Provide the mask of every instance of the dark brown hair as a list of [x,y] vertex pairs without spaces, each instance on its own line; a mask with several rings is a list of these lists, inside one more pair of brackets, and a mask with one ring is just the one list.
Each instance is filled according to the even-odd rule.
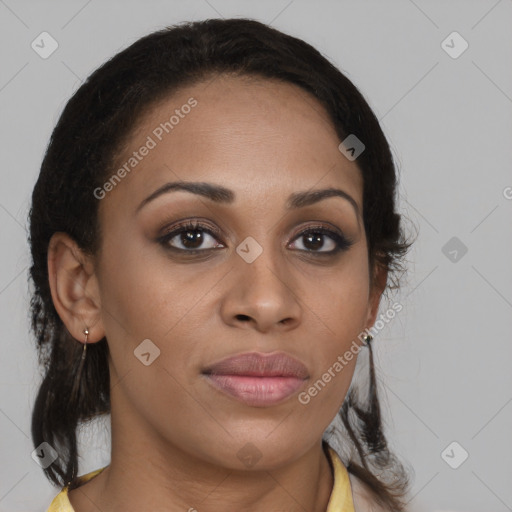
[[[370,268],[380,265],[389,270],[387,288],[398,288],[398,275],[404,270],[401,261],[409,246],[402,233],[399,214],[395,213],[396,172],[389,146],[373,112],[357,88],[330,62],[309,44],[254,20],[244,19],[213,19],[172,26],[144,36],[109,60],[91,74],[67,103],[51,136],[33,192],[29,217],[32,263],[29,274],[34,284],[31,301],[32,327],[36,337],[43,377],[34,405],[32,417],[32,435],[34,446],[46,441],[59,452],[59,458],[44,470],[47,476],[56,486],[70,483],[70,490],[78,485],[77,427],[88,420],[110,412],[110,392],[107,338],[88,346],[86,359],[80,372],[82,345],[73,339],[58,315],[51,298],[47,266],[48,247],[51,236],[58,231],[68,233],[85,253],[95,255],[101,246],[101,232],[98,220],[98,200],[93,193],[112,173],[116,155],[128,140],[140,119],[151,107],[180,88],[218,74],[230,74],[260,77],[296,84],[309,93],[326,109],[341,141],[353,133],[367,146],[356,162],[363,175],[363,215]],[[389,451],[383,432],[370,345],[370,383],[368,396],[361,404],[351,390],[339,414],[349,436],[344,442],[354,444],[354,456],[348,464],[348,470],[359,477],[373,491],[376,501],[394,511],[402,510],[408,479],[404,468]],[[383,473],[395,475],[391,480],[380,477]]]

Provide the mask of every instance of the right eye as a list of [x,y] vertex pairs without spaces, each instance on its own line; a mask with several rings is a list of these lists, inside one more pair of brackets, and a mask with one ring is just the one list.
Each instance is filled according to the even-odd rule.
[[[195,253],[215,249],[213,248],[224,247],[223,243],[214,243],[219,234],[214,232],[211,227],[196,221],[187,221],[176,226],[167,233],[161,236],[158,240],[165,248],[185,252]],[[202,248],[202,245],[211,238],[210,244],[214,244],[210,247]]]

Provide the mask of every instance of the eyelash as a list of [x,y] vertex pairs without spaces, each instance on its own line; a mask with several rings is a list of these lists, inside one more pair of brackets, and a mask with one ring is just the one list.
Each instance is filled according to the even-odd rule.
[[[220,237],[220,232],[214,228],[197,221],[187,221],[177,225],[174,229],[158,238],[157,242],[161,244],[165,249],[193,255],[201,253],[205,253],[215,250],[215,248],[201,249],[183,249],[174,247],[169,245],[169,241],[181,233],[189,231],[199,231],[204,232],[216,239]],[[299,252],[307,253],[322,257],[329,256],[334,256],[340,252],[345,251],[353,244],[352,240],[337,232],[326,228],[321,225],[313,225],[302,231],[293,238],[293,242],[308,234],[313,233],[325,235],[332,239],[336,243],[336,248],[330,251],[319,251],[298,249]]]

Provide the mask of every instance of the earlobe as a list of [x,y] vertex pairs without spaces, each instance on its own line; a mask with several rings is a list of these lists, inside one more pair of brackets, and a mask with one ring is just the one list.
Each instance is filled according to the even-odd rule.
[[369,328],[374,325],[376,320],[381,298],[386,287],[388,271],[385,267],[377,263],[374,270],[374,273],[370,288],[370,294],[368,312],[367,321],[366,326]]
[[48,267],[49,283],[53,302],[58,314],[72,336],[76,339],[83,342],[84,338],[84,329],[88,328],[88,343],[93,343],[103,338],[105,334],[103,324],[101,320],[101,306],[99,296],[98,282],[89,256],[85,255],[72,238],[64,232],[54,233],[50,241],[48,249]]

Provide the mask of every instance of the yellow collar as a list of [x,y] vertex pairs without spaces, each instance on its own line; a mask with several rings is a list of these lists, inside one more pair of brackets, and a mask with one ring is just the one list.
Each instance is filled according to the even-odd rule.
[[[334,483],[329,500],[326,512],[354,512],[351,487],[348,473],[346,469],[338,455],[330,446],[326,444],[330,460],[334,475]],[[66,485],[62,490],[53,500],[46,512],[75,512],[68,498],[68,488]],[[91,479],[105,469],[106,466],[79,477],[80,483],[84,483]]]
[[334,484],[327,507],[326,512],[355,512],[354,509],[352,493],[349,476],[348,472],[335,450],[326,443],[327,448],[330,456],[330,460],[334,474]]

